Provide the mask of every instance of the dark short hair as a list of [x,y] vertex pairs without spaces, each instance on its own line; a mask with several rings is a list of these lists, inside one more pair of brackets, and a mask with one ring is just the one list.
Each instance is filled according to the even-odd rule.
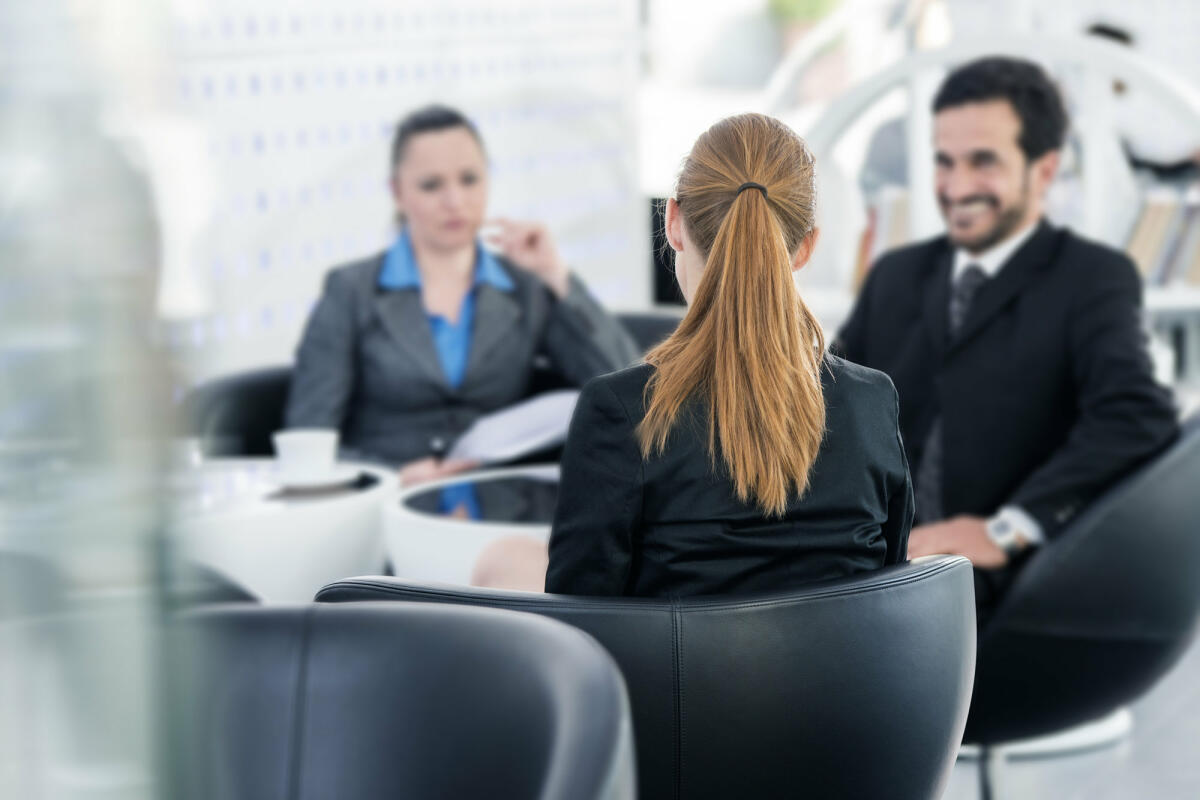
[[403,117],[398,124],[392,143],[390,164],[393,171],[403,158],[405,149],[413,137],[422,134],[456,128],[465,128],[473,137],[483,150],[482,139],[476,126],[466,115],[456,109],[444,105],[432,104],[415,110]]
[[995,56],[978,59],[956,69],[944,80],[935,97],[933,104],[933,113],[967,104],[1003,100],[1009,103],[1019,118],[1021,127],[1018,142],[1027,159],[1031,161],[1063,146],[1068,122],[1062,98],[1057,87],[1039,65],[1029,61],[1009,57]]

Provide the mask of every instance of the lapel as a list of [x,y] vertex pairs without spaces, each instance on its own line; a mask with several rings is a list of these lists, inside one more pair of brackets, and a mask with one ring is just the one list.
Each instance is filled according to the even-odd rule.
[[428,320],[418,290],[406,289],[377,292],[374,301],[374,310],[383,327],[410,357],[417,368],[444,393],[452,392],[438,358]]
[[953,250],[947,239],[943,238],[941,246],[936,256],[931,260],[925,276],[925,296],[922,316],[927,333],[934,349],[932,363],[940,363],[947,346],[948,317],[950,276],[953,262]]
[[[946,357],[950,357],[972,339],[1049,264],[1056,251],[1059,238],[1055,230],[1043,220],[1039,224],[1038,230],[1010,257],[994,278],[983,285],[975,295],[959,333],[947,346]],[[949,312],[944,310],[943,317]]]
[[466,387],[489,363],[490,356],[522,316],[522,312],[514,294],[483,282],[476,287],[474,321],[467,367],[461,388]]

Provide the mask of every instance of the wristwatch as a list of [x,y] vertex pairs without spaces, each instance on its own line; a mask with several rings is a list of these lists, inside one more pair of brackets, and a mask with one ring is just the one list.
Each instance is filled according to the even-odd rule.
[[988,520],[986,526],[988,536],[996,545],[1008,555],[1014,555],[1028,546],[1029,541],[1022,531],[1008,519],[1004,515],[1000,514]]

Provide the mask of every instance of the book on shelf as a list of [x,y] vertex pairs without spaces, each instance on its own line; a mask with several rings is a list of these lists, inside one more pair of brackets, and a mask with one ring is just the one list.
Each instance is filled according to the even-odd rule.
[[868,244],[869,254],[867,261],[867,270],[885,253],[909,242],[909,214],[907,190],[893,186],[884,186],[877,193],[872,205],[873,231]]
[[1127,242],[1126,252],[1134,262],[1147,285],[1159,285],[1164,282],[1172,238],[1180,235],[1184,209],[1182,198],[1177,192],[1164,191],[1147,193],[1140,213]]
[[857,296],[872,265],[873,244],[878,233],[878,210],[872,206],[867,208],[867,224],[860,236],[859,243],[856,253],[856,260],[852,277],[852,293]]
[[1171,241],[1168,254],[1165,260],[1164,283],[1188,283],[1192,285],[1200,285],[1200,202],[1188,204],[1181,216],[1178,232]]
[[1200,210],[1193,217],[1179,254],[1175,273],[1182,282],[1192,287],[1200,288]]

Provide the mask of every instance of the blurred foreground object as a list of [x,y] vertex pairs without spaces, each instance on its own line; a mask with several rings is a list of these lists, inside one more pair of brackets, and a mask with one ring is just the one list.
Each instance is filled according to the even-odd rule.
[[501,798],[516,800],[623,800],[633,797],[634,769],[628,702],[620,675],[611,659],[589,636],[558,622],[504,611],[405,604],[277,608],[220,608],[183,615],[172,627],[169,643],[174,665],[169,672],[183,712],[173,740],[180,769],[170,797],[236,800],[310,799],[334,797]]
[[162,438],[169,425],[165,371],[153,344],[153,311],[159,256],[157,222],[146,180],[130,160],[127,148],[107,135],[102,121],[129,87],[96,61],[120,52],[141,78],[154,80],[160,68],[145,45],[155,42],[155,2],[83,4],[3,0],[0,11],[0,573],[15,572],[0,593],[0,796],[17,798],[152,797],[156,780],[155,634],[162,518],[158,485]]

